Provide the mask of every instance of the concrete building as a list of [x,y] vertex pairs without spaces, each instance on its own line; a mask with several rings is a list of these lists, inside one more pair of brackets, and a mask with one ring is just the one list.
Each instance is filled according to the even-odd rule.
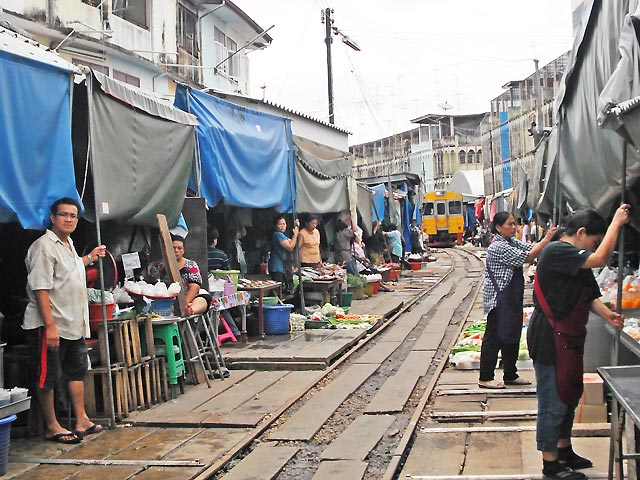
[[354,158],[354,174],[358,179],[379,177],[384,181],[390,175],[408,172],[419,174],[419,172],[410,170],[410,156],[414,146],[419,144],[419,133],[417,128],[369,142],[352,146],[349,149]]
[[[553,112],[553,102],[563,74],[566,68],[569,53],[565,53],[524,79],[507,82],[503,87],[504,92],[491,101],[491,109],[481,123],[482,162],[485,176],[485,191],[488,196],[517,186],[522,174],[529,176],[531,172],[535,146],[545,128],[550,128],[554,125]],[[539,88],[536,88],[536,80],[539,76]],[[539,103],[536,99],[537,94],[541,99]]]
[[230,0],[3,0],[0,9],[0,19],[33,35],[38,42],[49,47],[74,64],[83,64],[112,77],[145,90],[168,96],[173,95],[175,82],[184,82],[195,86],[248,94],[250,73],[247,53],[268,46],[272,40],[268,33]]
[[[456,115],[428,114],[411,120],[411,122],[419,124],[419,146],[416,150],[420,155],[423,161],[425,191],[436,189],[446,189],[451,179],[456,172],[461,171],[482,170],[482,151],[480,131],[480,124],[487,114]],[[430,188],[426,188],[427,184]]]

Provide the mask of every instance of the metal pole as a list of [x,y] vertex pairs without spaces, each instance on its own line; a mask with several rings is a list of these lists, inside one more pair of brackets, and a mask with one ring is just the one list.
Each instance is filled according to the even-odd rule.
[[[295,265],[297,269],[299,282],[298,284],[300,300],[300,311],[304,316],[306,313],[306,309],[304,299],[304,292],[301,269],[301,262],[299,252],[299,234],[295,245],[294,251]],[[293,177],[295,174],[295,151],[289,154],[294,155],[294,161],[289,163],[288,173],[289,171],[289,183],[292,200],[293,221],[294,225],[296,220],[298,219],[297,213],[297,198],[294,197]],[[289,137],[290,130],[287,128],[287,137]],[[301,227],[299,227],[299,233],[300,231]]]
[[[625,268],[624,255],[624,246],[625,230],[624,225],[620,230],[618,238],[618,270],[617,283],[618,287],[617,291],[616,312],[621,313],[624,273]],[[626,191],[627,149],[628,145],[625,139],[623,143],[622,167],[621,190],[621,204],[626,203]],[[618,366],[618,359],[620,339],[620,329],[616,329],[615,332],[613,349],[612,354],[612,366]]]
[[327,70],[328,92],[329,123],[334,125],[334,105],[333,88],[332,65],[331,49],[332,39],[332,25],[333,21],[331,17],[332,12],[332,8],[326,8],[324,12],[325,14],[325,40],[327,52]]
[[[104,270],[102,257],[98,256],[99,275],[102,307],[102,321],[103,335],[105,343],[105,348],[107,375],[107,381],[109,401],[110,427],[114,427],[116,422],[115,419],[115,412],[113,396],[113,385],[110,367],[111,363],[107,322],[107,317],[105,299]],[[89,150],[91,153],[91,119],[92,107],[93,75],[89,74],[87,77],[87,85],[89,112],[89,118],[88,122],[89,126],[88,145]],[[101,238],[99,200],[98,193],[94,183],[94,203],[96,222],[96,232],[98,245],[102,244]],[[94,160],[94,156],[90,154],[92,167],[92,171],[95,175]]]
[[[557,148],[555,162],[556,172],[554,180],[555,187],[554,190],[553,213],[553,221],[554,225],[559,225],[562,219],[561,212],[561,205],[560,205],[562,196],[560,190],[560,170],[561,136],[562,119],[559,119],[558,126]],[[545,191],[547,186],[545,184]]]
[[[616,478],[623,478],[623,459],[621,455],[621,431],[623,427],[620,423],[620,413],[618,403],[615,396],[613,396],[612,405],[612,428],[613,430],[610,443],[609,468],[609,474],[608,478],[612,479],[614,463],[616,470]],[[624,225],[620,230],[618,240],[618,263],[616,312],[621,313],[624,273]],[[627,154],[627,140],[624,140],[623,145],[622,165],[621,192],[621,204],[626,203],[626,188]],[[611,364],[617,367],[619,359],[620,329],[616,328],[613,341]]]

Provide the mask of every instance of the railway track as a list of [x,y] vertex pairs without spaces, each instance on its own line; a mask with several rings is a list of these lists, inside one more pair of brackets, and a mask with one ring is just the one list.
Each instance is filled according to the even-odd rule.
[[449,261],[449,268],[426,289],[416,289],[419,293],[395,312],[391,312],[378,328],[331,366],[314,386],[276,412],[249,436],[196,478],[245,479],[249,478],[308,479],[321,480],[327,478],[395,478],[409,450],[421,415],[444,367],[451,347],[472,310],[481,283],[482,261],[470,252],[460,249],[452,249],[441,252],[441,261]]

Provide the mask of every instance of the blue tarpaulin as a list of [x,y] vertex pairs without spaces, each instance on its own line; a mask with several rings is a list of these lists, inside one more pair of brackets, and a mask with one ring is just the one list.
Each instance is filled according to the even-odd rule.
[[[404,206],[403,204],[401,219],[402,217],[402,231],[407,251],[411,251],[410,229],[411,209],[409,200],[408,196],[404,198]],[[401,190],[406,193],[408,190],[407,183],[402,183]]]
[[197,136],[201,168],[200,191],[209,206],[216,206],[221,200],[227,205],[255,208],[277,207],[281,212],[289,212],[293,210],[296,191],[293,173],[293,150],[290,120],[237,105],[179,84],[175,96],[175,106],[193,114],[198,118]]
[[66,69],[0,50],[0,116],[2,125],[0,136],[0,223],[18,221],[26,229],[43,229],[49,225],[49,207],[55,200],[66,196],[79,200],[75,182],[71,137],[70,102],[71,72]]
[[386,188],[384,184],[380,184],[369,188],[374,192],[373,196],[372,207],[372,219],[382,222],[384,221],[385,213],[385,195]]

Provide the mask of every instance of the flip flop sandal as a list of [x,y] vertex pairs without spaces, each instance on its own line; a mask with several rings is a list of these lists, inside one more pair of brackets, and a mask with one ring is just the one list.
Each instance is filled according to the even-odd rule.
[[496,380],[493,380],[489,381],[479,381],[477,385],[481,388],[492,389],[505,389],[505,385],[503,383],[495,381]]
[[82,440],[83,439],[76,434],[72,432],[66,433],[59,433],[50,437],[45,437],[47,441],[49,441],[64,444],[76,444],[81,443]]
[[89,435],[100,433],[104,431],[104,429],[101,425],[95,424],[92,425],[92,426],[87,429],[83,431],[81,431],[77,430],[73,433],[80,438],[82,438]]
[[577,472],[568,467],[564,467],[563,469],[559,471],[554,474],[543,474],[543,480],[584,480],[588,478],[586,475],[580,472]]
[[576,454],[568,459],[559,459],[559,463],[564,466],[566,466],[574,470],[584,469],[593,467],[592,461],[587,458],[581,456]]

